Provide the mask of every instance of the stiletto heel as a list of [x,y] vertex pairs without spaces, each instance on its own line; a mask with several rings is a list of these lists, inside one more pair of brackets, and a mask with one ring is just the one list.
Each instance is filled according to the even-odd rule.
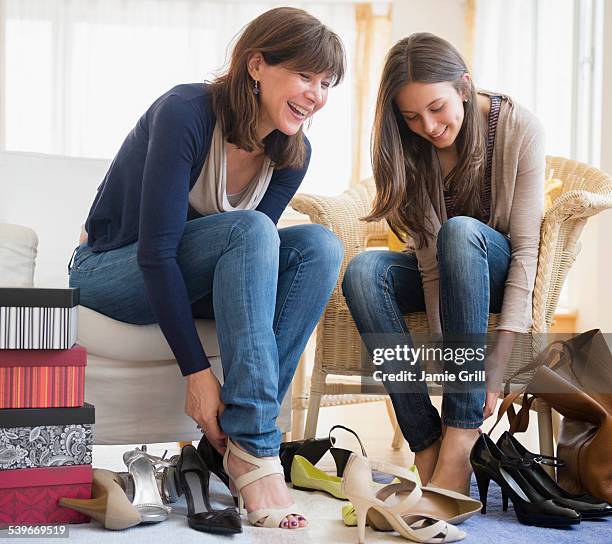
[[366,528],[367,514],[369,509],[367,505],[357,504],[359,505],[354,505],[357,519],[358,537],[358,544],[366,544],[365,534]]
[[[330,447],[330,452],[335,462],[337,474],[338,477],[343,477],[344,471],[350,457],[353,452],[350,450],[334,447]],[[338,424],[332,427],[329,432],[329,438],[331,443],[334,444],[335,440],[332,436],[332,432],[337,429],[341,429],[350,433],[355,437],[359,445],[363,457],[367,457],[363,443],[355,431],[347,427]]]
[[541,465],[556,467],[561,467],[565,465],[564,461],[557,457],[537,454],[528,451],[516,438],[506,431],[502,434],[497,443],[498,448],[508,457],[524,458],[530,461],[530,467],[520,468],[521,473],[534,488],[545,498],[554,500],[556,504],[576,510],[580,514],[582,519],[594,519],[612,515],[612,506],[602,499],[586,494],[579,495],[569,493],[564,489],[545,471]]
[[93,469],[92,499],[59,498],[60,506],[72,509],[86,515],[104,525],[107,530],[121,530],[138,525],[141,521],[140,514],[133,506],[124,492],[121,478],[116,474],[110,471],[101,469]]
[[[397,531],[402,537],[417,542],[440,544],[460,540],[465,537],[465,533],[449,523],[421,511],[422,507],[434,507],[437,501],[442,510],[445,506],[453,510],[459,510],[457,517],[464,519],[481,508],[480,502],[462,496],[456,493],[435,488],[421,488],[416,481],[415,474],[401,467],[385,463],[372,462],[357,454],[352,454],[346,466],[343,480],[342,489],[355,508],[357,520],[359,544],[365,543],[365,527],[368,516],[372,522],[375,513],[384,519],[391,529]],[[399,478],[399,483],[392,483],[376,490],[372,477],[372,468]],[[461,510],[467,510],[468,502],[473,509],[469,512]],[[426,492],[428,499],[423,499]]]
[[171,508],[163,504],[157,485],[154,470],[154,466],[145,452],[137,448],[135,450],[131,450],[124,453],[123,459],[128,469],[128,473],[132,480],[134,488],[133,506],[140,513],[141,523],[157,523],[166,520],[171,510]]
[[[342,425],[334,425],[329,432],[328,438],[324,439],[311,439],[282,443],[280,447],[280,451],[279,455],[284,471],[286,482],[292,481],[291,472],[293,461],[296,456],[300,456],[314,466],[323,456],[328,450],[331,454],[336,464],[336,476],[342,478],[348,460],[353,452],[347,449],[335,447],[336,438],[331,435],[337,429],[345,430],[354,436],[359,444],[363,456],[367,457],[364,447],[357,433],[351,429]],[[310,490],[307,487],[303,490]]]
[[502,508],[504,512],[508,510],[508,495],[504,487],[501,491],[502,497]]
[[[481,501],[486,505],[486,496],[489,480],[493,479],[500,487],[502,491],[502,498],[504,510],[506,510],[508,498],[512,501],[517,518],[522,524],[546,527],[563,527],[580,523],[581,515],[572,509],[560,506],[540,494],[525,478],[522,474],[522,469],[531,467],[532,460],[520,457],[507,457],[492,441],[488,435],[483,433],[478,437],[470,454],[470,461],[476,475]],[[487,512],[484,506],[482,512]]]
[[352,452],[349,450],[334,447],[330,448],[330,452],[335,462],[336,466],[337,476],[341,478],[343,474],[349,459]]
[[486,472],[480,470],[474,469],[474,473],[476,478],[479,494],[479,498],[482,505],[481,513],[486,515],[486,506],[487,502],[488,490],[490,478]]
[[209,484],[210,472],[194,447],[190,444],[183,447],[176,469],[179,479],[181,489],[185,495],[188,509],[187,517],[189,526],[193,529],[204,532],[220,534],[234,534],[242,532],[240,517],[234,508],[228,508],[221,510],[213,510],[210,503],[209,494]]

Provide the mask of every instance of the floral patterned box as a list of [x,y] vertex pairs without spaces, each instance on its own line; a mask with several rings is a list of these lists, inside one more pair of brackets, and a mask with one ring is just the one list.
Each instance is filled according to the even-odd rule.
[[92,429],[95,417],[94,406],[86,403],[82,408],[12,409],[0,410],[0,471],[27,468],[91,464],[93,439]]
[[58,502],[59,498],[64,497],[87,499],[91,497],[92,474],[92,465],[73,466],[42,468],[28,468],[24,469],[0,471],[0,528],[4,528],[10,525],[42,525],[66,523],[85,523],[89,522],[89,517],[73,510],[59,506]]

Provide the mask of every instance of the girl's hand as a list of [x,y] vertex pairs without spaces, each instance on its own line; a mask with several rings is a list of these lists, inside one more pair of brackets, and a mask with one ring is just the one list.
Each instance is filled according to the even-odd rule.
[[502,390],[503,378],[508,361],[509,361],[513,346],[515,333],[510,331],[501,330],[496,332],[496,341],[485,362],[485,368],[487,389],[485,403],[483,410],[483,416],[485,420],[494,413],[497,405],[497,401]]

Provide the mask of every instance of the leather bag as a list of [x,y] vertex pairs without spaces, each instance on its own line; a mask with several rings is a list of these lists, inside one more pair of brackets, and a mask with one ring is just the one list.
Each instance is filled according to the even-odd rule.
[[[540,398],[563,416],[558,442],[557,455],[566,463],[558,469],[557,478],[560,485],[571,493],[588,493],[612,503],[612,355],[601,332],[596,329],[581,334],[567,341],[555,341],[539,354],[535,361],[516,372],[511,378],[536,370],[530,382],[520,391],[510,392],[510,380],[506,383],[505,396],[498,412],[497,424],[504,414],[508,415],[511,433],[526,431],[529,421],[529,411],[534,398]],[[512,403],[523,394],[521,410],[515,414]]]

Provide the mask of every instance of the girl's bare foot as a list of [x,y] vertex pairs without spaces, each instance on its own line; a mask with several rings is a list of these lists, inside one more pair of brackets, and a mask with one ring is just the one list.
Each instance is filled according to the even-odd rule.
[[[244,486],[241,491],[247,511],[250,512],[260,509],[271,508],[281,508],[290,506],[293,501],[282,475],[278,474],[272,474],[259,480],[253,482]],[[258,467],[241,459],[230,452],[227,462],[229,475],[234,479]],[[307,527],[308,523],[302,516],[288,515],[283,521],[280,526],[282,528],[293,529]],[[261,459],[274,459],[269,457],[265,457]]]
[[432,486],[452,490],[469,496],[470,482],[472,471],[469,459],[470,452],[479,434],[478,429],[463,429],[451,427],[447,427],[446,432],[442,441],[437,463],[430,483]]
[[417,468],[421,482],[424,486],[430,480],[434,472],[438,459],[441,444],[441,440],[439,439],[424,450],[415,453],[415,458],[414,462]]

